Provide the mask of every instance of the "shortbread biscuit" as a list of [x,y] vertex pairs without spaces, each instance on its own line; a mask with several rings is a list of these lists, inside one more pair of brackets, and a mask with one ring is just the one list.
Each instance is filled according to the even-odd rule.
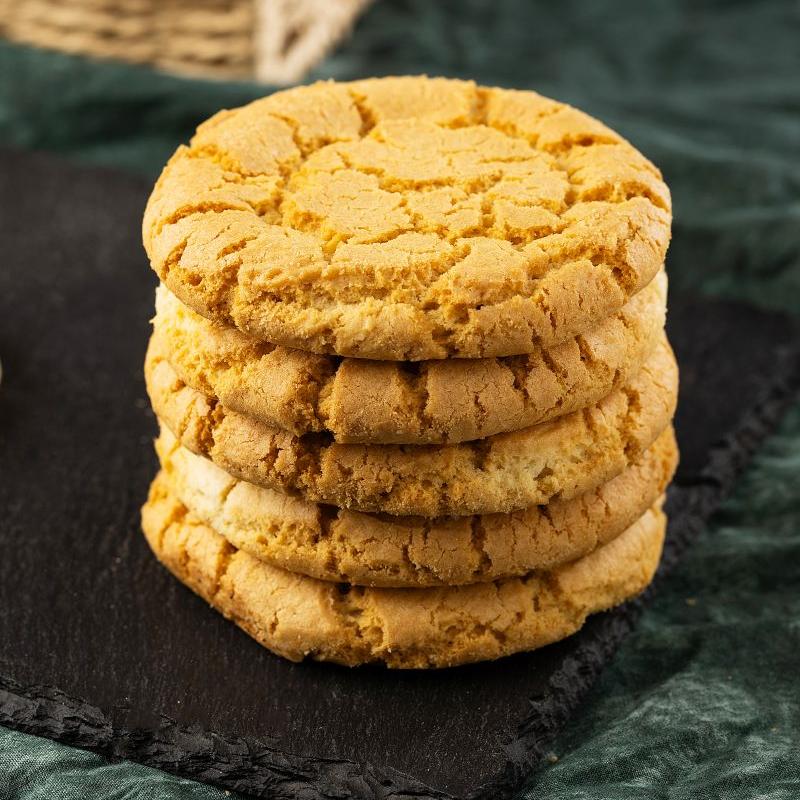
[[297,437],[241,414],[227,410],[216,400],[186,386],[151,342],[145,366],[146,383],[155,413],[188,450],[207,456],[233,476],[309,500],[359,510],[428,517],[506,512],[577,496],[611,479],[633,463],[671,422],[677,397],[677,366],[665,337],[634,379],[593,406],[546,423],[468,443],[449,445],[380,445],[338,444],[322,434]]
[[295,662],[307,657],[349,665],[382,662],[393,668],[443,667],[490,659],[545,646],[578,631],[588,615],[616,605],[640,593],[652,579],[660,557],[666,520],[657,505],[619,536],[582,559],[550,571],[530,574],[526,577],[453,588],[400,589],[354,587],[322,581],[275,568],[239,550],[199,520],[170,494],[163,480],[157,476],[142,514],[143,529],[154,554],[175,576],[268,649]]
[[298,435],[313,432],[331,432],[335,441],[345,443],[454,443],[477,439],[534,425],[595,403],[630,379],[657,345],[665,323],[667,282],[663,270],[650,285],[636,295],[618,312],[587,333],[528,355],[482,360],[454,359],[419,362],[384,362],[319,355],[260,342],[233,328],[206,320],[177,299],[163,285],[158,289],[153,334],[178,376],[191,387],[218,398],[225,407]]
[[534,570],[549,569],[580,558],[612,540],[636,521],[664,493],[677,465],[677,448],[672,428],[668,428],[637,462],[608,483],[574,499],[507,514],[433,519],[366,514],[311,503],[233,478],[210,461],[189,452],[164,428],[156,444],[164,479],[174,497],[238,549],[279,568],[323,580],[371,586],[412,587],[467,584],[523,576]]
[[616,312],[662,268],[670,234],[671,198],[658,170],[619,135],[580,111],[529,91],[482,88],[465,81],[408,77],[343,83],[325,82],[279,92],[237,110],[221,112],[200,126],[189,147],[180,147],[162,173],[149,200],[143,222],[143,241],[154,270],[174,293],[203,316],[234,326],[262,340],[313,352],[398,361],[456,357],[483,358],[527,353],[565,341]]

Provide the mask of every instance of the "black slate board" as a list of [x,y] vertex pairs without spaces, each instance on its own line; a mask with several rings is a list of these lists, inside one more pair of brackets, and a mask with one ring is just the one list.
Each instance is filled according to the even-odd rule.
[[525,778],[633,624],[649,596],[727,490],[735,474],[791,397],[798,358],[798,333],[787,319],[737,306],[672,298],[669,329],[682,366],[682,396],[677,425],[684,458],[669,504],[672,518],[661,576],[644,598],[592,619],[578,636],[544,650],[491,664],[425,673],[397,673],[375,668],[352,670],[317,664],[294,665],[271,655],[214,613],[157,565],[140,535],[138,510],[156,466],[150,442],[155,430],[140,375],[155,284],[140,248],[138,224],[148,189],[142,181],[105,171],[74,168],[46,156],[0,153],[0,351],[5,373],[0,389],[0,723],[116,757],[124,757],[223,786],[273,798],[416,797],[496,797],[509,792]]

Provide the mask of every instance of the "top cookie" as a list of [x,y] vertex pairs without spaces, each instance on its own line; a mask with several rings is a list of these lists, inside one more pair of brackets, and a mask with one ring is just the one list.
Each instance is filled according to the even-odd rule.
[[199,128],[189,147],[179,147],[157,182],[145,212],[142,238],[154,269],[175,294],[202,315],[237,327],[258,339],[314,352],[387,360],[494,357],[527,353],[581,333],[616,311],[653,278],[663,264],[670,233],[670,196],[658,170],[621,137],[584,113],[531,92],[485,88],[463,81],[409,77],[378,79],[342,84],[330,82],[279,92],[235,111],[222,111]]

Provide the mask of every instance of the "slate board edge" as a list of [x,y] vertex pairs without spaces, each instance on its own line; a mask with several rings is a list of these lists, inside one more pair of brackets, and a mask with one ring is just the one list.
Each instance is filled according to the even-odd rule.
[[[399,771],[346,760],[320,759],[286,753],[249,738],[233,737],[179,725],[165,718],[157,731],[121,727],[98,708],[44,685],[23,685],[0,673],[0,725],[97,753],[111,760],[125,759],[228,789],[281,800],[330,800],[334,798],[368,798],[378,800],[455,800],[455,796],[434,789]],[[774,353],[776,379],[753,408],[713,451],[700,478],[691,485],[675,486],[670,496],[671,516],[670,532],[658,574],[650,588],[639,598],[602,615],[595,637],[583,646],[551,678],[547,695],[531,703],[531,714],[518,728],[518,737],[506,745],[507,760],[496,778],[469,795],[470,800],[510,797],[547,754],[547,746],[587,694],[602,669],[634,626],[642,611],[726,495],[758,445],[775,427],[800,387],[800,352],[790,347]]]

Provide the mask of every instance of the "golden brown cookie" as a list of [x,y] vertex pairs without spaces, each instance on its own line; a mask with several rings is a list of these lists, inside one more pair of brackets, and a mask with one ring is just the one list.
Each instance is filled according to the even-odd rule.
[[538,424],[595,403],[632,377],[659,341],[665,322],[667,283],[664,271],[619,311],[588,332],[557,345],[526,355],[492,359],[452,359],[421,362],[387,362],[326,356],[259,342],[234,328],[206,320],[177,299],[162,285],[157,292],[153,335],[179,377],[196,390],[218,397],[225,407],[297,435],[327,431],[341,443],[453,443],[477,439]]
[[324,580],[370,586],[409,587],[468,584],[522,576],[534,570],[550,569],[586,555],[629,528],[664,493],[676,467],[678,455],[673,430],[669,427],[634,464],[608,483],[572,500],[558,501],[509,514],[430,519],[367,514],[311,503],[233,478],[210,461],[183,448],[166,428],[156,443],[162,468],[162,477],[173,496],[238,549],[278,568]]
[[177,149],[151,194],[143,222],[143,241],[154,270],[176,295],[203,316],[237,327],[258,339],[308,351],[396,361],[456,357],[483,358],[527,353],[565,341],[619,311],[662,267],[670,234],[670,196],[658,170],[619,135],[580,111],[529,91],[484,88],[465,81],[411,77],[309,85],[280,92],[233,111],[223,111],[201,125],[189,146]]
[[223,407],[216,399],[195,391],[182,382],[152,341],[145,364],[146,382],[155,413],[188,450],[208,457],[232,475],[272,489],[343,508],[427,517],[505,512],[577,496],[611,479],[633,463],[669,424],[674,412],[677,394],[677,366],[665,337],[634,379],[593,406],[529,428],[468,443],[448,445],[379,445],[339,444],[322,435],[295,436]]
[[175,576],[268,649],[297,662],[305,657],[351,665],[381,661],[394,668],[442,667],[490,659],[541,647],[578,631],[588,615],[611,607],[640,593],[652,579],[660,557],[666,521],[657,504],[622,534],[580,560],[547,572],[533,573],[526,577],[452,588],[400,589],[354,587],[322,581],[275,568],[233,547],[226,539],[198,520],[170,493],[161,477],[157,477],[142,512],[143,529],[154,554]]

